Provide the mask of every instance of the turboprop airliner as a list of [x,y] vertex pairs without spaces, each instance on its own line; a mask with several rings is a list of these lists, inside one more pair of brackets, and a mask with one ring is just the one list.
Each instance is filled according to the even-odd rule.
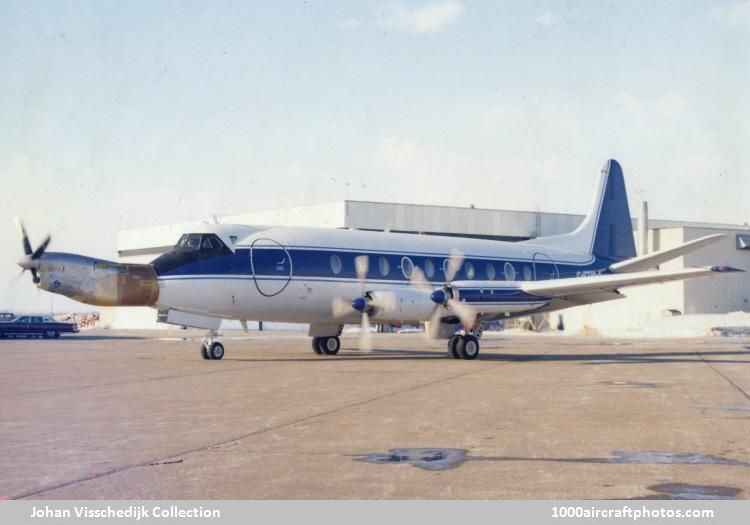
[[601,170],[590,211],[577,229],[570,233],[518,242],[335,229],[208,224],[179,236],[173,249],[148,264],[123,264],[74,254],[47,252],[49,236],[34,250],[22,225],[24,257],[18,263],[39,288],[94,306],[153,306],[160,321],[209,330],[201,345],[202,358],[216,361],[225,355],[218,331],[222,319],[239,320],[246,329],[248,320],[308,323],[314,353],[336,356],[341,346],[339,337],[345,323],[361,324],[359,348],[371,350],[370,323],[405,322],[424,323],[429,337],[448,340],[448,356],[458,359],[476,359],[485,322],[618,299],[622,288],[741,271],[724,265],[663,271],[653,269],[664,262],[717,241],[723,234],[711,235],[671,248],[636,257],[631,221],[622,170],[619,162],[609,159]]

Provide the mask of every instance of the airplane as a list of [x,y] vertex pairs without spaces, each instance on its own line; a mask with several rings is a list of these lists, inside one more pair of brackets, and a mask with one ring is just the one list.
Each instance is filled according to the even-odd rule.
[[712,234],[675,247],[637,256],[622,167],[612,158],[602,167],[590,210],[578,228],[569,233],[516,242],[324,228],[256,226],[206,223],[181,236],[173,248],[148,264],[117,263],[76,254],[47,252],[49,236],[34,250],[20,221],[24,254],[18,265],[29,272],[38,288],[95,306],[147,306],[156,309],[159,321],[209,330],[201,344],[201,356],[208,360],[221,360],[225,353],[218,330],[222,319],[239,320],[246,331],[249,319],[308,324],[314,352],[321,355],[337,355],[341,345],[339,337],[345,324],[361,324],[359,349],[372,350],[370,324],[393,322],[425,323],[425,332],[432,339],[448,339],[448,357],[471,360],[478,357],[485,322],[619,299],[625,287],[743,271],[723,265],[660,271],[657,265],[717,241],[725,234]]

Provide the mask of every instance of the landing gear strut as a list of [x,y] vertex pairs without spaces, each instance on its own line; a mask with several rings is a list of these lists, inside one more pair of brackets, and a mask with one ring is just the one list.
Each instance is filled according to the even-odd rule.
[[201,350],[201,354],[204,359],[211,360],[219,360],[223,358],[224,354],[224,346],[217,340],[219,336],[218,332],[215,330],[209,330],[208,334],[202,339]]
[[449,357],[456,359],[462,359],[471,360],[476,359],[479,354],[480,346],[479,341],[485,327],[480,323],[463,334],[458,334],[451,336],[448,342],[448,351]]
[[312,347],[316,354],[325,355],[336,355],[340,349],[340,339],[336,336],[331,336],[327,337],[314,337],[312,340]]

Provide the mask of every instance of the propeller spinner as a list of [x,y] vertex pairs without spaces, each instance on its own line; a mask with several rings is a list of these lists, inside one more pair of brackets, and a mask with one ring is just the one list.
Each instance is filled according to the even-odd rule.
[[51,236],[49,234],[37,248],[33,250],[26,230],[23,224],[20,220],[16,219],[21,231],[24,256],[16,262],[22,269],[22,273],[28,270],[31,272],[33,284],[40,284],[40,279],[37,271],[40,265],[40,260],[47,248],[51,240]]

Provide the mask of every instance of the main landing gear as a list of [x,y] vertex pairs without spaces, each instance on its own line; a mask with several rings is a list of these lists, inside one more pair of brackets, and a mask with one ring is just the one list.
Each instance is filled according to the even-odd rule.
[[458,334],[451,336],[448,342],[448,352],[449,356],[455,359],[461,359],[472,360],[478,358],[480,347],[479,340],[484,330],[484,325],[481,323],[471,330],[467,330],[465,334]]
[[312,347],[315,353],[321,355],[336,355],[340,349],[340,339],[336,336],[330,336],[326,337],[313,337],[312,342]]
[[219,360],[223,358],[224,354],[224,346],[217,340],[219,336],[218,332],[215,330],[209,330],[208,334],[202,339],[201,352],[203,359],[212,360]]

